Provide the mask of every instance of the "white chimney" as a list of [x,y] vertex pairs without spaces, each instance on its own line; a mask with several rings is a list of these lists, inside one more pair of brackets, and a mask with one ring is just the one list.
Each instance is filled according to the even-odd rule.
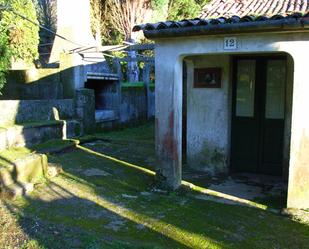
[[52,63],[59,62],[61,52],[66,52],[83,47],[97,46],[97,43],[94,38],[91,31],[91,23],[90,0],[57,0],[57,34],[67,39],[67,41],[57,36],[55,38],[49,62]]

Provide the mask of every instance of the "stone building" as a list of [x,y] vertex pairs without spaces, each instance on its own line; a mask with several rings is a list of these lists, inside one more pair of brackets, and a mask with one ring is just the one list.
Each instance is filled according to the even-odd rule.
[[170,187],[174,189],[180,186],[182,177],[182,166],[185,161],[192,168],[209,172],[213,174],[239,172],[282,176],[288,183],[287,206],[293,208],[309,208],[309,113],[307,109],[309,105],[308,63],[306,62],[309,55],[309,1],[256,1],[252,0],[242,1],[223,1],[215,0],[205,7],[200,19],[177,21],[171,21],[135,26],[134,31],[143,30],[145,36],[155,41],[156,66],[156,129],[157,175]]

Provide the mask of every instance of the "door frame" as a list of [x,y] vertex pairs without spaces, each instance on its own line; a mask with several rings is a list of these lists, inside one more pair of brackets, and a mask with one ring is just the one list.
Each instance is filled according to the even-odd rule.
[[[288,56],[285,54],[252,54],[250,55],[235,55],[231,56],[231,78],[232,82],[231,93],[231,122],[230,143],[231,141],[229,162],[230,166],[230,173],[235,173],[239,172],[233,163],[233,134],[234,136],[233,130],[235,122],[236,116],[236,99],[237,75],[237,60],[254,60],[258,63],[259,60],[264,63],[268,60],[286,60],[286,67],[288,67],[287,65]],[[254,102],[254,118],[258,123],[261,117],[265,116],[265,107],[260,110],[261,106],[258,103],[260,98],[264,104],[265,102],[265,96],[260,97],[255,97]],[[261,164],[263,148],[263,134],[260,131],[259,134],[258,155],[258,164]],[[267,72],[259,69],[256,66],[256,78],[267,78]],[[262,84],[261,86],[257,86],[256,94],[262,95],[261,89],[266,92],[266,84]],[[288,82],[287,75],[286,73],[285,94],[285,102],[284,104],[286,108],[287,94],[287,86]],[[284,174],[284,165],[282,165],[282,177]],[[284,125],[284,130],[283,132],[285,137],[286,132],[286,128]],[[284,121],[286,118],[286,114],[287,110],[285,108]],[[262,174],[258,170],[254,174]],[[284,144],[283,147],[283,159],[284,161]],[[259,110],[259,115],[256,115]],[[287,68],[286,72],[288,72],[288,68]],[[256,79],[256,84],[258,81]],[[261,130],[261,127],[258,128]]]

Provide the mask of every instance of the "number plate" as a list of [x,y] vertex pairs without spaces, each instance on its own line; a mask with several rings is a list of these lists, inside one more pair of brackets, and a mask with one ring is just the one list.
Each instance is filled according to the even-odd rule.
[[228,37],[224,38],[224,49],[227,50],[236,50],[237,48],[237,38],[233,37]]

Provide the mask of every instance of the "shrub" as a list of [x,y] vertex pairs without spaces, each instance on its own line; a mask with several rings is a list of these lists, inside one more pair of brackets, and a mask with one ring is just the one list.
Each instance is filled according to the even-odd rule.
[[[21,59],[27,62],[31,62],[38,57],[38,49],[39,37],[38,32],[39,28],[36,24],[38,23],[36,15],[35,7],[32,0],[0,0],[0,89],[5,85],[5,73],[9,70],[11,59]],[[35,23],[31,23],[30,20]]]

